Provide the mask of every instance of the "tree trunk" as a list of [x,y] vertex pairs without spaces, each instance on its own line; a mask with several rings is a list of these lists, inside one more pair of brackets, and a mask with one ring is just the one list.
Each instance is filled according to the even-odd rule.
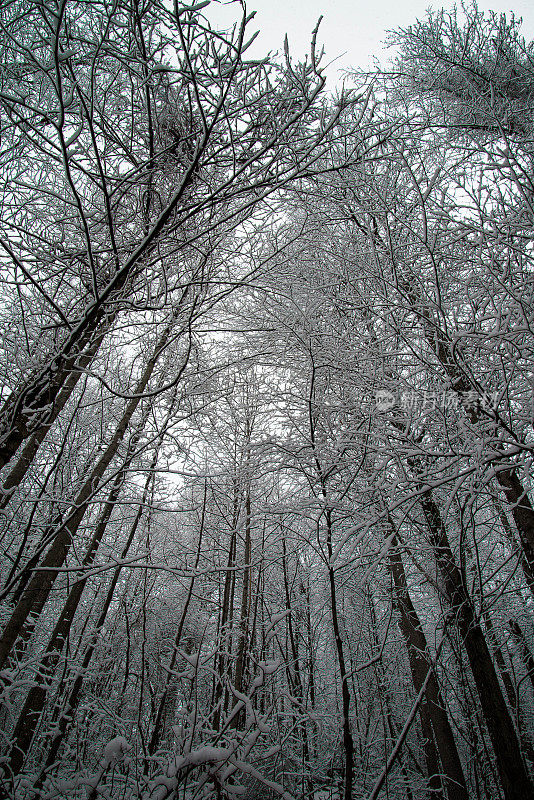
[[526,642],[524,634],[518,622],[514,619],[510,619],[508,623],[510,629],[519,647],[521,658],[526,668],[533,689],[534,691],[534,658]]
[[252,553],[251,530],[251,512],[250,487],[247,487],[245,502],[245,532],[243,578],[240,618],[240,627],[235,672],[234,686],[238,692],[242,692],[244,684],[244,676],[246,668],[246,659],[250,621],[249,621],[251,598],[251,565]]
[[[179,648],[186,619],[195,584],[195,574],[191,578],[185,601],[182,609],[174,642],[172,655],[166,672],[165,685],[160,699],[155,717],[152,734],[148,744],[148,755],[153,756],[158,747],[164,731],[165,717],[168,710],[168,702],[173,672],[179,653]],[[200,561],[201,549],[205,523],[207,496],[207,484],[205,480],[203,501],[198,542],[194,568],[196,570]],[[148,774],[148,762],[145,760],[145,774]]]
[[[48,770],[53,766],[62,743],[70,726],[73,722],[76,709],[86,673],[98,643],[100,633],[105,623],[108,612],[112,602],[117,584],[123,567],[119,565],[115,570],[101,611],[92,634],[92,639],[87,649],[65,706],[57,723],[56,730],[49,748],[45,763],[34,785],[35,795],[34,800],[40,797],[40,791],[46,779]],[[148,496],[149,486],[153,476],[149,474],[145,486],[143,497],[129,532],[128,538],[120,554],[120,561],[124,560],[127,556],[143,514],[145,503]]]
[[520,542],[523,549],[525,559],[528,565],[528,572],[524,566],[523,570],[527,578],[528,585],[532,587],[532,577],[534,573],[534,510],[526,490],[520,480],[515,469],[510,468],[496,470],[496,479],[503,491],[510,508],[518,533]]
[[349,686],[349,674],[347,670],[338,613],[334,566],[333,565],[333,521],[332,510],[328,503],[327,478],[321,462],[320,452],[317,447],[316,434],[316,421],[314,409],[316,367],[312,360],[312,365],[308,399],[308,419],[310,438],[313,454],[316,477],[319,484],[321,497],[324,504],[324,516],[326,529],[327,569],[330,593],[330,600],[332,624],[341,685],[343,722],[342,727],[345,762],[344,777],[344,800],[352,800],[354,777],[354,744],[351,728],[351,700]]
[[174,212],[195,175],[201,156],[211,135],[211,129],[206,128],[196,147],[190,163],[184,171],[179,184],[170,201],[148,233],[94,301],[89,306],[81,319],[70,332],[64,344],[45,366],[20,389],[8,398],[1,412],[0,433],[0,469],[8,463],[23,442],[32,435],[40,436],[42,427],[48,426],[50,409],[54,409],[63,387],[73,372],[80,370],[80,365],[90,352],[92,360],[96,352],[91,353],[95,335],[99,346],[108,326],[108,320],[117,314],[112,305],[119,303],[142,258],[154,248],[162,231]]
[[171,330],[171,322],[159,339],[154,352],[147,364],[114,434],[109,444],[76,497],[71,513],[55,533],[53,541],[43,560],[37,569],[9,619],[0,640],[0,670],[4,666],[14,644],[31,614],[36,619],[42,611],[60,569],[64,564],[76,534],[92,499],[100,484],[106,470],[115,456],[152,375],[158,359],[168,340]]
[[[4,766],[11,778],[19,774],[31,745],[32,740],[46,701],[48,687],[71,629],[75,614],[82,596],[87,580],[82,578],[75,583],[70,592],[39,664],[34,684],[28,694],[12,734],[12,743],[7,762]],[[106,529],[125,479],[125,472],[121,471],[117,474],[86,554],[82,566],[87,569],[93,561]]]
[[518,736],[508,709],[482,629],[478,621],[462,575],[455,561],[440,512],[430,489],[422,490],[421,502],[430,538],[454,617],[465,646],[484,717],[496,757],[499,776],[506,800],[525,800],[534,798],[534,788],[523,761]]
[[[458,355],[447,335],[429,313],[413,281],[405,280],[403,286],[414,310],[422,321],[425,338],[442,366],[450,382],[452,389],[461,397],[467,397],[474,388],[478,395],[479,388],[470,381],[467,371],[458,359]],[[495,469],[496,479],[508,502],[528,567],[528,575],[534,575],[534,509],[515,467],[509,464],[499,465],[498,456],[495,460]],[[474,403],[464,406],[467,416],[474,425],[483,418],[479,404]],[[499,450],[498,445],[494,449]],[[531,581],[527,579],[530,586]]]
[[[389,520],[388,529],[393,535],[388,552],[388,564],[394,587],[394,603],[399,615],[398,625],[406,644],[415,692],[418,694],[431,669],[431,673],[426,684],[425,697],[419,709],[424,734],[427,739],[435,742],[442,766],[444,783],[449,800],[468,800],[468,792],[462,767],[455,740],[442,697],[436,674],[433,668],[424,632],[410,596],[398,541],[392,519]],[[429,779],[433,774],[429,769]]]
[[[303,681],[301,672],[298,645],[293,624],[291,594],[288,572],[286,543],[283,530],[281,530],[282,554],[282,565],[284,584],[285,602],[287,614],[287,630],[289,638],[291,659],[293,666],[288,671],[288,681],[291,694],[296,696],[299,705],[303,710],[305,701]],[[308,731],[305,719],[295,724],[302,742],[302,756],[303,760],[302,779],[302,789],[303,795],[313,796],[313,785],[309,777],[309,767],[310,755]]]
[[223,702],[223,696],[227,696],[225,681],[228,676],[229,668],[229,657],[225,654],[228,649],[229,629],[233,616],[235,581],[235,573],[237,538],[237,528],[239,520],[239,490],[237,478],[233,478],[233,494],[232,527],[224,585],[219,630],[219,644],[220,650],[218,655],[214,691],[213,707],[215,708],[213,725],[214,729],[218,731],[226,702]]
[[334,569],[332,565],[333,552],[332,535],[332,511],[328,508],[325,513],[327,533],[328,576],[329,582],[332,623],[341,683],[343,722],[343,739],[345,758],[344,787],[344,800],[352,800],[354,777],[354,746],[351,729],[351,702],[348,679],[349,675],[346,666],[342,637],[339,622]]
[[90,366],[100,347],[105,335],[109,330],[116,315],[112,315],[114,319],[108,320],[105,331],[96,337],[76,363],[76,368],[70,371],[51,408],[46,413],[45,417],[34,433],[29,436],[24,447],[17,460],[5,478],[0,493],[0,510],[6,507],[15,489],[23,480],[41,444],[55,421],[67,403],[84,371]]
[[508,540],[513,551],[518,553],[518,556],[525,579],[526,583],[534,599],[534,572],[531,565],[534,564],[534,551],[531,552],[530,545],[525,541],[517,542],[507,516],[498,498],[494,498],[494,504],[496,509],[505,535]]

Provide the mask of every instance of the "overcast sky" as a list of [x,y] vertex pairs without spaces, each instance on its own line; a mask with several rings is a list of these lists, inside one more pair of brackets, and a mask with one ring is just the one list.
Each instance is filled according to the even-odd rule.
[[[254,58],[263,55],[269,50],[281,49],[285,32],[288,36],[291,50],[296,56],[302,56],[308,51],[311,33],[319,17],[323,16],[318,39],[325,47],[327,62],[341,56],[329,71],[329,76],[335,76],[336,67],[343,68],[355,66],[364,68],[370,64],[373,56],[387,57],[381,43],[384,39],[386,30],[400,26],[407,26],[417,18],[423,17],[428,6],[452,8],[451,2],[431,2],[425,0],[303,0],[247,0],[247,10],[257,10],[257,15],[250,25],[249,31],[260,29],[260,35],[249,52]],[[529,40],[534,39],[534,3],[530,0],[482,0],[477,4],[480,10],[493,10],[497,12],[514,12],[516,16],[524,17],[523,34]],[[212,21],[222,22],[236,18],[239,8],[237,4],[229,4],[225,9],[214,0],[204,12]]]

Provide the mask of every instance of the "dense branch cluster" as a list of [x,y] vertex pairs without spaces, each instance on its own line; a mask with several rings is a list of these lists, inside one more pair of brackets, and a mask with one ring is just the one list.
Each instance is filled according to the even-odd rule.
[[524,800],[534,797],[534,504],[532,497],[534,309],[533,53],[516,19],[482,14],[472,5],[456,13],[436,12],[393,35],[398,54],[387,69],[351,75],[351,87],[335,98],[327,94],[314,31],[307,60],[249,58],[253,15],[245,10],[230,31],[214,29],[206,1],[191,5],[150,0],[11,0],[0,7],[0,204],[0,799],[285,800]]

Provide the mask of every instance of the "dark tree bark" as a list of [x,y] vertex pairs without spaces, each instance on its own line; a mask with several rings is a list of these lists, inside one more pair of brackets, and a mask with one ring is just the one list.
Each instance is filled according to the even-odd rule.
[[[35,794],[34,800],[41,796],[41,791],[47,776],[48,771],[53,767],[62,744],[72,724],[88,668],[98,644],[100,633],[105,623],[108,612],[114,597],[115,592],[122,570],[122,566],[118,566],[114,571],[101,611],[92,633],[91,640],[83,658],[82,664],[74,681],[64,708],[61,713],[41,771],[34,785]],[[145,484],[142,501],[139,505],[136,515],[130,529],[127,540],[120,554],[119,561],[124,560],[127,556],[134,539],[143,514],[153,476],[152,471],[147,477]]]
[[[30,616],[37,618],[43,609],[58,574],[65,562],[77,532],[92,499],[100,484],[107,469],[116,455],[127,431],[132,418],[137,409],[150,380],[158,360],[170,336],[172,323],[165,329],[135,388],[135,392],[129,401],[111,440],[75,499],[73,509],[54,535],[52,543],[46,554],[34,573],[5,627],[0,642],[0,669],[4,666],[12,648]],[[180,367],[178,378],[185,368],[185,363]]]
[[349,685],[349,673],[347,669],[338,610],[337,593],[333,560],[333,513],[328,501],[328,479],[322,464],[320,451],[317,445],[316,435],[315,394],[316,368],[312,358],[312,365],[308,399],[308,421],[311,447],[312,446],[315,476],[319,486],[320,498],[324,505],[323,515],[326,529],[326,544],[327,566],[332,624],[336,653],[341,684],[342,706],[342,724],[344,755],[345,755],[343,800],[352,800],[354,780],[354,743],[351,727],[351,699]]
[[[20,773],[24,760],[30,748],[35,730],[45,705],[49,685],[65,644],[68,638],[75,614],[88,579],[81,578],[72,587],[39,664],[35,681],[27,696],[12,734],[12,743],[7,762],[3,766],[11,779]],[[87,569],[94,560],[125,479],[125,471],[118,472],[82,563],[82,568]]]
[[451,607],[453,617],[464,643],[484,717],[496,757],[499,776],[506,800],[524,800],[534,797],[534,787],[523,762],[518,736],[501,689],[492,657],[466,587],[463,576],[456,563],[439,509],[430,489],[421,488],[421,503],[429,535]]
[[[297,699],[301,708],[304,707],[305,700],[303,680],[301,670],[298,645],[292,617],[292,604],[291,589],[288,572],[287,550],[284,532],[281,527],[280,531],[282,546],[282,567],[284,583],[285,604],[287,613],[287,631],[289,639],[292,667],[287,669],[288,680],[291,692]],[[305,719],[296,724],[302,743],[303,770],[302,781],[302,790],[312,797],[313,789],[313,784],[309,777],[309,769],[310,751],[308,731]]]
[[[173,645],[173,652],[166,673],[165,684],[159,701],[152,732],[148,745],[147,751],[149,756],[153,756],[156,752],[164,732],[166,717],[169,711],[169,700],[172,688],[173,673],[179,653],[179,649],[186,620],[195,584],[195,575],[193,574],[190,581],[187,593],[180,617],[176,634]],[[199,564],[206,516],[207,490],[207,481],[205,481],[198,542],[197,549],[193,571],[197,569]],[[145,760],[145,775],[149,769],[149,763]]]
[[154,249],[161,234],[194,178],[202,154],[212,133],[206,129],[197,146],[191,162],[185,170],[171,200],[150,230],[126,261],[116,272],[97,298],[89,306],[80,320],[70,332],[61,348],[50,359],[36,375],[31,377],[25,386],[8,398],[1,412],[0,421],[0,469],[9,462],[23,442],[32,435],[42,440],[50,427],[49,408],[53,413],[60,413],[58,399],[65,385],[79,372],[83,364],[93,359],[107,329],[109,319],[117,314],[116,308],[142,259]]
[[328,579],[329,583],[332,624],[341,683],[342,705],[342,716],[343,742],[345,758],[344,785],[344,800],[352,800],[354,780],[354,745],[351,728],[351,700],[349,686],[349,673],[347,669],[340,625],[339,621],[335,577],[335,573],[332,565],[333,551],[332,528],[332,513],[329,508],[325,513],[325,518],[327,533]]
[[246,488],[245,507],[245,531],[243,577],[239,630],[239,638],[236,661],[234,685],[238,692],[242,692],[244,685],[244,679],[246,668],[246,659],[248,646],[250,619],[251,597],[251,567],[252,551],[251,524],[251,510],[250,487]]
[[[468,396],[474,390],[478,397],[479,387],[469,378],[469,371],[446,334],[435,319],[430,315],[414,281],[406,280],[401,286],[422,323],[425,337],[430,348],[434,352],[450,383],[451,387],[462,399]],[[524,569],[527,579],[527,583],[531,586],[534,573],[534,510],[526,489],[518,476],[517,469],[505,456],[500,463],[498,454],[495,460],[495,476],[501,490],[505,496],[514,521],[522,548],[526,565]],[[480,403],[462,404],[466,414],[472,424],[476,425],[489,418],[483,415]],[[495,444],[494,448],[499,454],[499,445]]]
[[518,645],[521,657],[524,664],[533,689],[534,691],[534,657],[527,643],[523,632],[518,622],[514,619],[510,619],[508,623],[511,632]]
[[91,364],[98,351],[105,336],[112,324],[113,320],[108,320],[105,326],[105,331],[96,337],[76,363],[76,367],[66,376],[64,384],[55,398],[51,408],[44,414],[40,424],[33,423],[36,429],[28,438],[17,460],[4,479],[0,494],[0,509],[5,508],[17,486],[22,482],[41,444],[44,440],[53,424],[65,406],[77,385],[81,376]]
[[[389,520],[388,530],[393,537],[388,550],[388,564],[394,587],[393,600],[399,615],[398,624],[406,644],[415,692],[418,694],[430,670],[432,670],[426,684],[425,697],[419,709],[424,735],[428,742],[434,742],[441,761],[444,784],[449,800],[468,800],[468,792],[459,754],[443,700],[423,629],[409,593],[400,547],[392,520]],[[429,778],[432,778],[432,772],[429,768]],[[434,760],[432,751],[430,761]]]
[[222,716],[225,712],[228,700],[228,693],[225,686],[226,678],[230,676],[230,667],[228,655],[228,639],[234,611],[235,575],[237,540],[237,532],[240,511],[238,478],[234,475],[233,482],[232,515],[232,527],[230,538],[227,565],[225,572],[225,576],[222,601],[220,612],[218,636],[221,650],[216,658],[217,667],[213,693],[214,718],[213,723],[214,730],[219,731]]

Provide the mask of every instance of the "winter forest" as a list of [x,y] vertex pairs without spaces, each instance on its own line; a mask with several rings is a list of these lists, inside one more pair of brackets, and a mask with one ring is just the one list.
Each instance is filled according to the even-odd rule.
[[327,88],[320,25],[311,34],[307,59],[295,60],[288,44],[260,59],[248,56],[256,31],[253,12],[236,2],[234,24],[224,31],[210,21],[208,2],[146,0],[3,0],[0,7],[0,468],[0,800],[529,800],[534,796],[534,46],[522,36],[520,19],[466,7],[435,11],[392,33],[390,59],[371,71],[354,71]]

